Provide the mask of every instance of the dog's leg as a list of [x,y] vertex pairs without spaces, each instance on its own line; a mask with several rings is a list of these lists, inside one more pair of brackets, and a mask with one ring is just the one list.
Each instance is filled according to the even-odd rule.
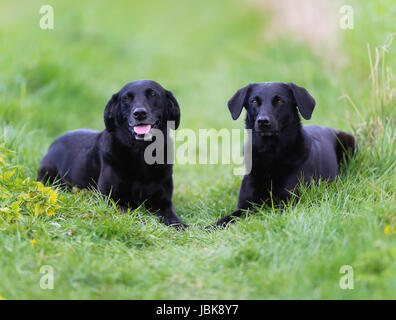
[[215,224],[215,226],[224,227],[228,224],[234,222],[236,218],[242,216],[245,212],[245,211],[253,206],[253,203],[258,203],[258,199],[254,196],[255,192],[255,189],[252,185],[249,177],[245,176],[241,184],[237,208],[230,214],[226,216],[219,219]]
[[54,165],[49,161],[43,161],[40,165],[39,170],[38,168],[37,181],[43,182],[41,183],[46,184],[48,184],[46,183],[52,184],[55,182],[58,176],[58,172],[55,165]]
[[244,209],[236,209],[230,214],[219,219],[215,224],[216,226],[220,227],[224,227],[231,223],[235,222],[235,218],[239,217],[244,213]]
[[165,225],[171,226],[176,228],[177,229],[181,229],[186,228],[189,226],[188,225],[182,222],[176,214],[174,208],[173,204],[171,204],[171,205],[163,209],[158,210],[156,214],[157,214]]

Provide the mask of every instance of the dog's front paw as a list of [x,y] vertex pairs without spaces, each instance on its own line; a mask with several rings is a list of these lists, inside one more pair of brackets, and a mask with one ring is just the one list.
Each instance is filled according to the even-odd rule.
[[168,225],[171,226],[177,229],[178,230],[183,230],[189,228],[189,225],[186,224],[182,222],[178,222],[176,223],[172,223]]
[[165,225],[174,227],[175,228],[178,230],[182,230],[188,228],[189,226],[181,221],[180,219],[174,218],[164,218],[163,221]]
[[205,227],[206,230],[211,230],[217,227],[220,228],[225,228],[228,224],[233,222],[235,221],[233,217],[231,216],[226,216],[221,218],[217,221],[217,222],[211,225]]

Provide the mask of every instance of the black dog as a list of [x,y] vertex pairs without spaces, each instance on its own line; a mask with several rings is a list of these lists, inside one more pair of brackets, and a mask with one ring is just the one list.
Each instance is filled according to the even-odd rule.
[[96,187],[103,195],[109,195],[121,205],[136,208],[144,202],[147,209],[154,211],[162,218],[165,224],[179,227],[187,225],[182,223],[175,213],[172,201],[173,186],[172,173],[173,169],[172,164],[147,164],[144,158],[144,150],[151,142],[146,141],[145,137],[149,136],[152,128],[163,131],[164,138],[164,151],[166,155],[167,148],[173,148],[172,142],[168,140],[167,121],[174,121],[176,130],[180,122],[180,111],[178,103],[173,94],[154,81],[146,80],[129,82],[117,93],[113,94],[106,106],[104,113],[105,130],[101,132],[85,129],[81,129],[65,133],[56,139],[42,160],[38,172],[38,180],[45,182],[57,179],[69,186],[75,185],[81,188]]
[[251,208],[254,204],[258,204],[272,200],[278,204],[288,200],[300,180],[309,183],[311,179],[321,178],[331,180],[339,173],[341,162],[345,155],[353,154],[355,147],[355,138],[350,134],[331,128],[313,125],[301,125],[298,109],[304,119],[310,119],[315,105],[315,101],[305,88],[298,86],[293,83],[265,82],[250,84],[238,90],[228,103],[229,109],[234,120],[238,118],[244,105],[247,111],[246,128],[251,130],[251,151],[252,159],[246,159],[245,153],[245,161],[251,161],[251,171],[244,176],[240,189],[237,209],[229,215],[218,220],[216,224],[220,226],[224,226],[243,214],[244,210]]

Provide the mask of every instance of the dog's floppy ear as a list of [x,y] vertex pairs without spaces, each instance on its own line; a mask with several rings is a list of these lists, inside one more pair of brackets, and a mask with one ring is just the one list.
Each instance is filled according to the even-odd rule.
[[228,107],[233,119],[234,120],[238,119],[242,111],[243,106],[245,102],[246,97],[249,87],[250,89],[250,84],[248,84],[248,85],[244,87],[239,89],[231,98],[228,102]]
[[288,85],[288,86],[291,90],[294,96],[295,101],[298,108],[300,112],[304,119],[309,120],[311,117],[316,103],[315,100],[308,92],[304,87],[301,87],[291,82],[286,84]]
[[176,99],[171,91],[165,90],[167,99],[168,107],[168,121],[175,121],[175,130],[179,127],[180,121],[180,110],[179,105]]
[[119,102],[119,93],[114,93],[108,102],[105,108],[104,113],[104,121],[106,128],[106,130],[110,132],[111,131],[115,128],[115,124],[116,118],[115,120],[116,113],[116,109]]

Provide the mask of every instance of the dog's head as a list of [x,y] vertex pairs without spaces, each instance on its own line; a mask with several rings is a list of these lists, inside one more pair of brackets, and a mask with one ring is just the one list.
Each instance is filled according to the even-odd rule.
[[246,120],[247,128],[252,130],[262,136],[275,136],[281,133],[284,129],[301,122],[297,110],[297,108],[304,119],[310,119],[315,105],[315,101],[305,88],[298,86],[293,83],[269,82],[263,82],[261,83],[252,83],[238,90],[228,102],[228,106],[234,121],[240,116],[243,106],[247,111],[247,116]]
[[178,128],[180,121],[180,109],[177,101],[171,92],[165,89],[155,81],[147,80],[137,80],[126,84],[120,91],[112,95],[106,106],[104,113],[104,121],[106,126],[106,130],[110,132],[116,132],[118,136],[129,135],[129,139],[144,140],[145,135],[150,135],[150,130],[153,129],[165,130],[167,126],[167,121],[174,121],[175,125],[174,129]]

